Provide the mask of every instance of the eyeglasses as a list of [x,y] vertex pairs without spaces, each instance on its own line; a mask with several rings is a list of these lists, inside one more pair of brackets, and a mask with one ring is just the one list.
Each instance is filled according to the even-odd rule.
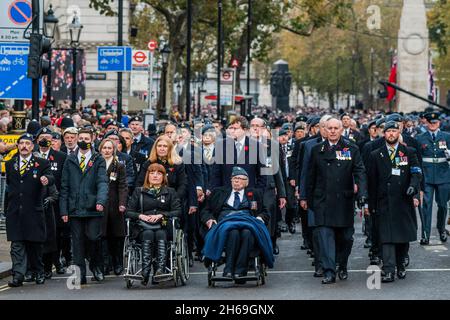
[[237,180],[246,181],[249,179],[245,177],[241,177],[235,176],[237,177],[232,177],[232,180]]

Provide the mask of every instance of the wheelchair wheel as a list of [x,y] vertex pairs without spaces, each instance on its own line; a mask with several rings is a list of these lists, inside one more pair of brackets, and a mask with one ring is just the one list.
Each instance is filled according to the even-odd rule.
[[177,261],[178,277],[182,285],[186,285],[187,281],[189,278],[189,264],[188,249],[184,234],[182,230],[177,230],[177,237],[176,241],[177,247],[176,249]]

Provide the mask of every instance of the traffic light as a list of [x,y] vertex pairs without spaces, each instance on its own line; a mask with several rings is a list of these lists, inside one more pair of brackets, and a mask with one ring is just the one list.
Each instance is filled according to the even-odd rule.
[[43,56],[44,54],[48,53],[51,47],[51,40],[40,34],[31,33],[30,38],[30,49],[28,59],[28,78],[35,79],[40,79],[43,75],[47,75],[49,71],[50,67],[49,61],[44,59]]

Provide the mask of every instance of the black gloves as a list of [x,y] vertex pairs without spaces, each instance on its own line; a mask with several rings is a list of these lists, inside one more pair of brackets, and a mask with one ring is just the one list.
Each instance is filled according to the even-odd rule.
[[360,209],[364,208],[365,204],[367,203],[367,199],[363,196],[364,197],[360,197],[358,200],[358,208]]
[[412,196],[416,194],[416,190],[413,186],[409,186],[406,192],[406,193],[408,196]]

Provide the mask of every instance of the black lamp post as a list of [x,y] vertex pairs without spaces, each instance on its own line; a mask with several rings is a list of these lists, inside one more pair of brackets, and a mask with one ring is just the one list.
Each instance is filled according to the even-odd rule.
[[168,44],[166,44],[160,52],[161,54],[162,59],[163,75],[162,87],[161,104],[161,108],[159,116],[160,119],[166,119],[167,121],[168,117],[166,107],[166,99],[167,73],[167,69],[169,57],[171,50]]
[[80,23],[79,19],[75,12],[72,22],[69,26],[70,40],[71,40],[70,44],[72,48],[73,65],[72,66],[72,106],[71,106],[73,110],[76,109],[76,103],[77,99],[76,95],[77,89],[77,47],[79,46],[79,42],[81,33],[83,27]]
[[[48,38],[53,40],[54,39],[56,27],[59,21],[54,15],[54,11],[52,10],[52,6],[50,3],[47,13],[44,18],[44,35]],[[51,86],[52,82],[51,73],[52,72],[51,65],[51,59],[52,53],[51,48],[48,53],[47,60],[48,58],[50,68],[47,76],[46,97],[47,95],[46,102],[46,108],[51,110],[53,106],[53,102],[51,96],[52,92],[51,91],[52,87]]]
[[339,99],[340,83],[340,79],[339,72],[340,64],[342,60],[342,58],[341,57],[337,57],[336,62],[336,106],[338,110],[339,108]]
[[197,105],[197,116],[200,116],[201,114],[201,93],[204,89],[204,84],[207,78],[207,77],[205,73],[200,73],[198,77],[199,88],[198,92]]
[[180,82],[178,82],[176,87],[177,93],[177,104],[180,111],[181,101],[181,86]]

